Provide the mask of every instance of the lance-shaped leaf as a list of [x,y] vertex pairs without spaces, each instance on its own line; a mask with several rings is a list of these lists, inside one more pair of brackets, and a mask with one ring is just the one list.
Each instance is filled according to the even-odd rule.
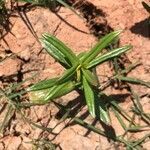
[[59,51],[65,56],[67,63],[68,61],[69,60],[72,65],[77,64],[78,63],[78,59],[74,53],[72,52],[70,48],[69,48],[62,42],[52,35],[47,34],[43,34],[43,38],[41,39],[45,39],[43,40],[48,42]]
[[29,92],[29,98],[32,103],[44,104],[49,102],[53,99],[57,98],[66,94],[70,92],[75,89],[75,88],[77,84],[73,83],[75,82],[70,81],[59,85],[56,85],[50,88],[41,90],[33,91]]
[[86,79],[91,85],[96,86],[98,85],[97,77],[90,71],[86,69],[82,68],[82,70],[83,74]]
[[77,56],[81,61],[82,59],[86,53],[87,52],[82,52],[78,54]]
[[57,48],[52,45],[49,41],[45,40],[45,38],[43,38],[40,40],[42,45],[46,50],[54,59],[63,64],[63,67],[65,64],[68,68],[69,67],[71,66],[72,65],[68,63],[70,62],[67,62],[65,55],[58,50]]
[[44,80],[37,83],[28,88],[27,91],[35,91],[49,88],[55,85],[56,81],[60,78],[51,78],[53,79]]
[[86,54],[82,60],[83,64],[87,65],[87,64],[93,60],[102,50],[110,44],[111,44],[112,41],[117,37],[118,37],[118,36],[121,32],[121,30],[117,31],[115,31],[108,34],[101,39],[90,51]]
[[63,77],[61,77],[57,80],[56,84],[60,84],[65,82],[69,80],[73,77],[76,72],[77,66],[79,65],[76,65],[70,68],[71,69],[66,70],[62,76]]
[[45,100],[46,96],[56,87],[51,87],[51,88],[40,90],[28,92],[30,101],[33,103],[45,104]]
[[99,116],[100,120],[104,122],[105,124],[109,125],[110,124],[110,120],[109,116],[108,111],[105,105],[104,106],[102,102],[99,106],[99,112],[100,112]]
[[93,60],[88,64],[86,65],[88,66],[85,66],[87,69],[97,66],[97,65],[102,63],[110,59],[120,55],[125,52],[132,48],[132,46],[130,45],[128,45],[126,46],[112,50],[109,52],[107,52],[107,53],[100,56],[99,56]]
[[83,85],[85,97],[87,106],[88,106],[89,113],[94,117],[95,117],[95,102],[94,93],[88,82],[84,76],[83,77]]
[[110,123],[110,119],[107,108],[107,100],[100,96],[97,91],[94,92],[95,96],[95,103],[96,117],[98,118],[106,124],[109,125]]
[[70,92],[75,89],[75,87],[78,85],[76,83],[72,81],[69,81],[62,84],[58,85],[57,84],[53,90],[49,92],[49,94],[45,97],[44,101],[47,102],[52,99],[54,99],[62,96]]

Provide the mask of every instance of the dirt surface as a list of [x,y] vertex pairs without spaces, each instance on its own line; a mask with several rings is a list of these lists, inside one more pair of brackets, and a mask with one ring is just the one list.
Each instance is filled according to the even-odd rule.
[[[42,48],[38,39],[46,32],[54,35],[65,43],[77,54],[81,52],[86,51],[94,45],[100,37],[112,30],[122,29],[123,31],[120,37],[120,46],[127,44],[133,45],[133,49],[127,53],[125,64],[126,66],[135,62],[139,62],[142,64],[130,72],[127,76],[136,77],[145,81],[150,81],[150,28],[148,23],[149,15],[143,8],[140,0],[114,0],[112,1],[100,0],[77,1],[74,5],[77,11],[81,14],[82,18],[79,17],[67,8],[61,7],[56,14],[52,12],[48,9],[39,7],[35,7],[30,10],[18,11],[16,10],[10,18],[11,26],[8,32],[4,31],[5,37],[4,35],[0,42],[0,58],[5,60],[0,63],[0,87],[4,88],[8,86],[13,82],[21,82],[36,74],[38,74],[30,80],[24,83],[24,88],[40,80],[58,76],[63,73],[64,69],[51,57]],[[24,109],[24,115],[33,121],[47,127],[52,128],[54,127],[53,134],[34,127],[28,123],[16,112],[12,112],[11,122],[3,134],[0,139],[0,150],[6,149],[9,150],[29,150],[33,148],[32,140],[41,138],[41,139],[50,139],[54,144],[58,145],[57,149],[70,150],[100,150],[115,149],[119,150],[126,149],[120,145],[119,145],[98,134],[91,132],[85,128],[77,124],[69,124],[67,119],[63,122],[56,126],[59,121],[59,117],[56,117],[60,112],[58,108],[52,104],[48,104],[44,106],[35,106],[30,109]],[[127,89],[117,89],[113,87],[109,87],[104,91],[109,95],[113,96],[122,103],[119,104],[130,114],[131,98]],[[150,89],[143,86],[131,85],[131,86],[142,98],[141,102],[144,109],[147,113],[150,113],[149,97],[150,93]],[[99,79],[101,83],[105,82],[112,74],[112,69],[108,63],[105,63],[97,68]],[[57,100],[59,102],[65,105],[74,105],[74,103],[79,101],[77,92],[73,92]],[[110,113],[111,117],[112,125],[117,135],[123,134],[123,130],[113,113]],[[82,112],[84,120],[91,124],[93,120],[89,115],[85,113],[87,108],[83,108]],[[128,136],[132,139],[140,138],[144,136],[147,131],[143,132],[130,134]],[[0,105],[0,120],[2,121],[6,112],[5,106]],[[143,149],[149,150],[150,142],[143,143]],[[94,122],[96,127],[102,128],[100,122]],[[140,124],[145,125],[138,117],[137,119]],[[88,16],[86,10],[91,11]],[[85,6],[88,4],[89,7]]]

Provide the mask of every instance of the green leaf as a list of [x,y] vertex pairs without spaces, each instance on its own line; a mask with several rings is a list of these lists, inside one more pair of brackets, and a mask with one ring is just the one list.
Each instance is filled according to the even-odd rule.
[[87,52],[82,52],[78,54],[77,57],[82,60],[82,59],[86,53]]
[[107,107],[106,103],[107,105],[107,101],[98,95],[98,92],[95,92],[95,97],[96,103],[95,101],[96,109],[96,116],[102,121],[106,124],[109,125],[110,123],[110,118],[108,112]]
[[52,91],[55,87],[56,86],[46,89],[34,91],[28,92],[30,101],[33,103],[44,104],[45,103],[45,99],[47,95],[51,92],[52,92]]
[[90,71],[86,69],[82,68],[82,70],[83,74],[86,79],[91,85],[96,86],[98,85],[98,82],[96,76]]
[[71,68],[66,70],[62,76],[63,77],[61,77],[57,80],[56,84],[60,84],[65,82],[69,80],[73,77],[76,72],[77,66],[79,65],[76,65],[72,67]]
[[142,2],[143,7],[148,11],[146,12],[149,12],[150,14],[150,5],[149,5],[143,1]]
[[42,90],[34,91],[29,92],[29,98],[32,103],[44,104],[49,102],[53,99],[60,97],[70,92],[75,89],[75,88],[77,84],[73,83],[75,82],[70,81],[59,85],[56,85],[50,88]]
[[52,35],[47,34],[43,34],[43,36],[42,41],[44,38],[44,41],[46,41],[56,49],[57,49],[57,51],[61,52],[65,57],[65,59],[68,63],[68,59],[72,65],[76,64],[78,63],[78,59],[74,53],[72,52],[70,48],[69,48],[62,42]]
[[28,88],[27,91],[35,91],[49,88],[55,85],[56,81],[60,78],[51,78],[53,79],[44,80],[37,83]]
[[106,54],[101,55],[103,56],[99,56],[93,60],[86,66],[85,66],[87,69],[97,66],[97,65],[102,63],[110,59],[120,55],[125,52],[132,48],[132,46],[130,45],[128,45],[126,46],[112,50],[111,51],[106,53]]
[[49,96],[45,99],[48,100],[50,97],[52,99],[57,98],[66,94],[67,94],[73,90],[74,90],[77,85],[76,83],[72,81],[68,81],[68,82],[61,84],[57,86],[56,87],[50,94],[51,95],[47,95]]
[[100,117],[99,115],[100,120],[104,122],[105,124],[109,125],[110,123],[109,114],[108,113],[105,105],[101,105],[103,104],[102,102],[100,106],[99,104]]
[[51,91],[50,92],[46,97],[44,101],[46,101],[46,102],[52,99],[54,99],[62,96],[70,92],[75,89],[75,88],[77,84],[76,83],[72,81],[68,81],[68,82],[58,85],[54,86],[56,87]]
[[51,56],[59,62],[63,64],[64,65],[68,66],[69,67],[72,65],[68,63],[70,62],[67,62],[66,58],[63,53],[62,53],[48,41],[43,38],[41,40],[42,45]]
[[95,102],[94,93],[92,89],[84,76],[83,77],[83,85],[85,97],[87,106],[88,106],[88,109],[90,113],[94,118],[95,116]]
[[85,64],[86,65],[94,59],[102,50],[110,44],[111,44],[112,41],[117,37],[118,37],[118,36],[121,32],[121,30],[117,31],[115,31],[108,34],[101,39],[91,50],[91,51],[88,52],[84,57],[82,61],[84,65]]

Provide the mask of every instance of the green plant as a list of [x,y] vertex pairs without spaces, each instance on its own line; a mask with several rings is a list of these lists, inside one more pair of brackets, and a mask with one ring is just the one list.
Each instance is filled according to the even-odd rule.
[[28,91],[30,96],[30,100],[34,103],[38,103],[43,104],[47,103],[54,99],[64,95],[72,91],[72,90],[76,90],[80,91],[84,93],[87,106],[90,113],[93,117],[98,117],[103,121],[108,124],[109,123],[109,119],[107,111],[107,107],[106,102],[101,99],[98,89],[98,80],[94,70],[96,66],[115,57],[120,55],[130,49],[131,49],[132,46],[128,45],[120,48],[117,48],[113,50],[102,55],[99,55],[103,49],[109,45],[113,40],[117,38],[121,31],[115,31],[105,36],[88,52],[81,53],[77,56],[72,52],[70,48],[69,48],[55,37],[51,35],[45,33],[41,39],[41,42],[43,46],[51,56],[55,58],[58,62],[62,64],[62,65],[66,70],[62,76],[57,78],[50,79],[42,81],[28,88],[27,91]]

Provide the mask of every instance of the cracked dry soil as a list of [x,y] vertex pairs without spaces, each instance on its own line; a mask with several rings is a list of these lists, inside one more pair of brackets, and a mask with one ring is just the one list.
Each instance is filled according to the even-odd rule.
[[[142,64],[129,73],[129,76],[138,77],[143,80],[150,81],[150,53],[149,49],[150,45],[150,41],[148,21],[149,15],[143,8],[140,0],[115,0],[111,1],[101,0],[89,0],[87,1],[78,1],[74,4],[76,9],[83,17],[82,19],[66,8],[62,7],[59,10],[56,14],[45,8],[37,7],[28,11],[15,12],[14,16],[10,17],[11,29],[0,41],[0,58],[2,59],[8,57],[12,54],[15,54],[1,63],[0,64],[0,87],[5,88],[13,82],[20,82],[30,77],[35,74],[39,74],[31,80],[25,82],[23,86],[26,87],[41,80],[58,76],[64,72],[63,68],[51,57],[43,50],[38,40],[41,37],[42,33],[48,32],[54,35],[72,48],[76,54],[89,49],[97,42],[98,38],[112,30],[123,29],[124,31],[120,37],[120,45],[132,44],[134,49],[126,54],[129,61],[125,63],[126,66],[130,62],[134,62],[138,61]],[[51,140],[54,144],[59,145],[56,149],[71,150],[101,150],[112,149],[121,150],[125,149],[122,145],[118,145],[104,137],[93,132],[91,132],[77,124],[70,124],[68,119],[58,125],[54,130],[54,134],[42,131],[41,129],[33,127],[23,120],[17,112],[12,112],[13,114],[10,121],[10,125],[5,130],[0,139],[0,150],[29,150],[33,148],[31,141],[33,139],[43,138]],[[59,109],[51,103],[44,106],[35,106],[30,109],[25,109],[24,114],[33,121],[42,125],[52,128],[59,122],[59,118],[54,117],[58,114]],[[104,91],[109,95],[126,95],[128,96],[118,98],[118,100],[122,99],[121,106],[130,113],[131,101],[128,90],[126,89],[117,89],[113,87],[109,87]],[[150,89],[143,87],[144,86],[131,85],[136,92],[142,96],[142,106],[146,112],[150,113],[149,97]],[[101,83],[105,82],[112,74],[112,71],[108,63],[105,63],[96,69]],[[75,91],[57,100],[65,105],[78,101],[78,95]],[[117,135],[123,133],[123,130],[114,115],[115,114],[111,114],[112,125]],[[145,133],[144,131],[139,133],[133,133],[130,135],[131,139],[136,139],[143,136]],[[4,105],[0,105],[0,123],[6,113]],[[87,108],[84,108],[81,113],[85,115],[84,120],[90,123],[94,120],[89,116],[85,114]],[[149,150],[150,142],[143,143],[143,149]],[[93,9],[88,16],[86,10],[91,10],[92,7]],[[101,128],[101,126],[98,122],[94,125]],[[139,118],[138,123],[143,124]],[[86,6],[87,2],[91,5]]]

